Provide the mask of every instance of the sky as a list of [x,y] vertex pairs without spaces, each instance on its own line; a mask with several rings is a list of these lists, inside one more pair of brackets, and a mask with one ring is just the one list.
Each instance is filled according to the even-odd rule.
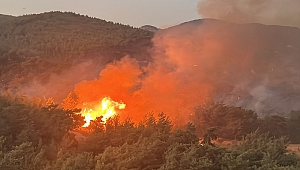
[[109,21],[116,22],[137,27],[145,25],[152,25],[161,28],[172,26],[188,21],[201,18],[200,17],[197,11],[197,5],[200,0],[0,0],[0,14],[3,14],[17,16],[27,14],[35,14],[52,11],[69,11],[102,19]]

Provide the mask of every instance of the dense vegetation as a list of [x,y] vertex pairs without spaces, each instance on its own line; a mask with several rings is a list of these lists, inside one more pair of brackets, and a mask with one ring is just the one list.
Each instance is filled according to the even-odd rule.
[[282,136],[288,136],[292,143],[300,143],[299,133],[300,133],[299,127],[300,123],[300,111],[292,111],[289,115],[289,117],[282,117],[278,115],[271,115],[259,118],[256,113],[250,110],[246,110],[239,107],[226,106],[220,103],[216,104],[213,103],[208,105],[199,107],[195,109],[195,114],[192,118],[198,130],[197,131],[198,134],[203,135],[207,129],[212,127],[216,129],[216,133],[218,137],[228,139],[230,140],[241,139],[247,134],[251,133],[257,129],[262,133],[269,133],[269,135],[278,138]]
[[92,58],[94,62],[98,63],[102,65],[126,55],[130,55],[140,60],[149,59],[149,55],[144,51],[151,45],[152,32],[116,23],[68,12],[49,12],[47,13],[22,16],[16,17],[1,15],[0,24],[0,72],[1,90],[13,89],[30,81],[35,80],[41,83],[46,83],[50,75],[54,73],[59,74],[64,70],[68,69],[72,66]]
[[[104,125],[100,119],[93,121],[87,132],[79,133],[73,130],[84,124],[83,119],[73,111],[60,109],[49,99],[31,101],[21,96],[0,96],[0,137],[1,146],[0,159],[0,169],[37,169],[41,170],[72,169],[97,169],[101,170],[126,169],[146,170],[155,169],[165,170],[178,169],[201,169],[205,170],[234,169],[299,169],[299,158],[294,154],[287,151],[288,138],[281,136],[275,136],[270,133],[258,130],[249,133],[239,127],[249,122],[242,119],[247,120],[252,116],[252,122],[264,122],[266,126],[274,126],[267,120],[275,118],[256,119],[253,112],[216,104],[214,108],[207,109],[213,110],[213,114],[223,114],[222,121],[240,120],[240,125],[234,121],[230,125],[232,129],[240,129],[238,134],[246,136],[235,142],[229,149],[213,142],[218,135],[217,131],[221,131],[222,137],[231,138],[233,134],[228,132],[228,124],[221,124],[217,127],[206,128],[202,141],[198,139],[196,126],[189,122],[184,129],[173,129],[172,123],[166,115],[162,113],[157,116],[148,113],[142,122],[135,124],[129,119],[122,121],[117,117],[111,119]],[[299,133],[299,129],[300,119],[300,112],[292,112],[292,116],[285,121],[292,133]],[[200,113],[199,107],[196,112]],[[234,116],[238,114],[243,116]],[[277,123],[282,121],[274,121]],[[81,135],[85,133],[89,135]]]

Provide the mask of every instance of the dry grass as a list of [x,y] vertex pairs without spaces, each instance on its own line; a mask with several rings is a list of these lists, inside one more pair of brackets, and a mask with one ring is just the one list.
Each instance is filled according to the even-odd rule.
[[[229,140],[225,140],[221,138],[222,139],[219,139],[213,142],[217,145],[222,146],[228,148],[230,148],[232,145],[234,141]],[[287,148],[287,150],[293,152],[298,156],[300,157],[300,144],[289,144]]]
[[231,147],[234,141],[232,140],[228,140],[221,138],[219,138],[215,141],[212,142],[216,145],[218,145],[223,147],[230,148]]
[[294,152],[296,155],[300,157],[300,144],[289,144],[287,148],[287,150]]

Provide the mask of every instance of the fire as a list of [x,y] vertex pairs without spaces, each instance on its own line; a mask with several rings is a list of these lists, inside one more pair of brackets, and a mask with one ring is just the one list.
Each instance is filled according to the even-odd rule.
[[102,99],[101,104],[95,107],[95,105],[93,110],[91,107],[92,104],[86,103],[84,103],[85,107],[79,114],[80,114],[86,118],[84,119],[86,123],[82,126],[84,127],[88,127],[90,125],[90,121],[102,116],[101,120],[105,123],[104,124],[106,123],[107,119],[108,119],[116,114],[116,110],[114,109],[125,109],[126,105],[121,101],[120,103],[112,100],[110,97],[106,97]]

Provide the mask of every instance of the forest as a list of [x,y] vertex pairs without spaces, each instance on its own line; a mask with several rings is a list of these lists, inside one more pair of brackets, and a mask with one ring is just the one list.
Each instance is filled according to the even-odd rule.
[[[293,152],[289,147],[294,144],[300,144],[300,111],[297,104],[299,91],[297,84],[299,53],[299,29],[250,24],[246,25],[231,24],[214,20],[200,20],[161,30],[156,33],[142,29],[69,12],[49,12],[41,14],[26,15],[17,17],[0,15],[0,169],[7,170],[142,170],[238,170],[242,169],[257,170],[275,169],[282,170],[300,170],[299,146],[297,152]],[[104,122],[100,117],[92,121],[88,127],[82,127],[86,122],[80,113],[83,108],[71,107],[62,107],[62,102],[70,94],[74,94],[71,103],[80,97],[80,102],[94,97],[98,97],[110,91],[112,97],[122,96],[124,101],[128,103],[127,117],[116,114]],[[211,99],[211,95],[227,97],[231,100],[205,100],[207,96]],[[274,106],[289,108],[289,112],[277,111]],[[244,108],[252,105],[265,112],[259,113],[252,109]],[[276,102],[283,98],[285,103],[271,103],[270,97]],[[142,121],[136,121],[135,116],[142,116]],[[233,56],[234,62],[227,62],[228,58]],[[199,58],[203,59],[202,63],[196,63]],[[287,55],[291,61],[283,60]],[[242,103],[243,107],[231,103]],[[92,85],[98,85],[95,91]],[[129,107],[137,102],[136,107]],[[242,88],[245,83],[249,87]],[[150,111],[142,112],[146,108]],[[218,56],[222,54],[224,58]]]
[[[71,169],[89,170],[93,169],[97,170],[130,169],[144,170],[157,169],[163,170],[178,169],[201,169],[205,170],[234,169],[282,169],[295,170],[300,168],[298,156],[287,149],[288,143],[299,143],[300,112],[291,112],[289,118],[277,116],[272,116],[261,119],[252,111],[234,107],[229,107],[222,104],[214,104],[195,109],[196,117],[193,122],[187,123],[185,127],[175,128],[172,122],[166,114],[162,113],[157,114],[151,113],[146,114],[143,121],[135,123],[129,118],[123,121],[117,116],[110,118],[105,124],[99,119],[94,120],[89,127],[85,128],[80,127],[84,124],[83,118],[73,110],[62,110],[50,99],[29,99],[23,96],[16,96],[9,93],[0,97],[1,136],[0,169],[37,169],[41,170],[60,169],[66,170]],[[219,138],[232,141],[230,146],[217,142]]]

